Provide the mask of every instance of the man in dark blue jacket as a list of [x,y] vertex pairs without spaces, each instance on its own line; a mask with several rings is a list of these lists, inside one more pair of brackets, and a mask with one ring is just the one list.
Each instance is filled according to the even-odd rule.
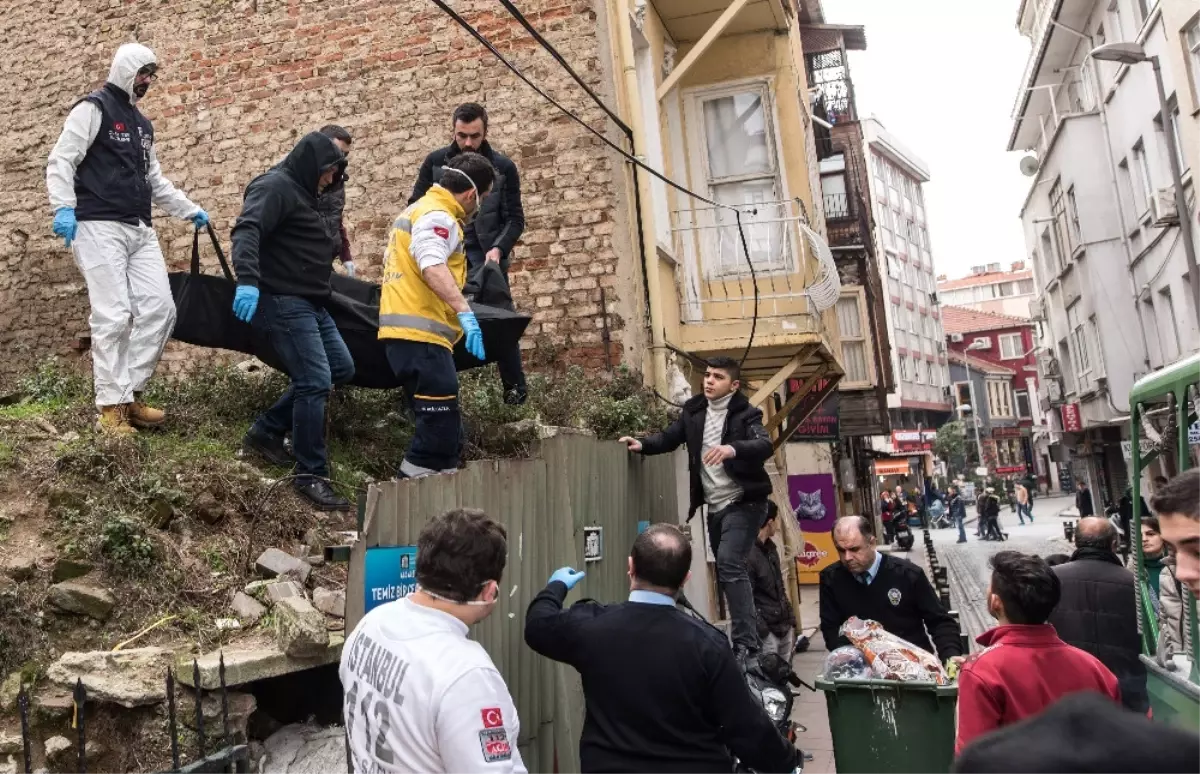
[[[474,152],[488,158],[496,173],[491,193],[485,196],[474,220],[466,224],[464,231],[469,273],[472,277],[485,262],[494,262],[503,270],[506,280],[512,251],[525,227],[518,170],[510,159],[492,147],[487,141],[488,117],[484,107],[475,103],[464,103],[455,109],[452,119],[452,140],[450,145],[431,152],[423,162],[409,204],[416,202],[437,182],[447,161],[463,152]],[[527,391],[519,347],[515,342],[513,347],[496,355],[506,402],[516,404],[525,403]]]
[[580,760],[582,772],[732,772],[735,755],[742,765],[761,772],[789,772],[801,765],[801,754],[778,732],[764,710],[752,696],[722,632],[675,607],[689,572],[692,556],[690,540],[673,524],[654,524],[636,538],[627,564],[631,590],[627,602],[609,605],[583,600],[563,610],[565,596],[585,575],[567,566],[558,570],[531,603],[526,615],[525,642],[537,653],[576,668],[582,679],[586,713],[580,740]]

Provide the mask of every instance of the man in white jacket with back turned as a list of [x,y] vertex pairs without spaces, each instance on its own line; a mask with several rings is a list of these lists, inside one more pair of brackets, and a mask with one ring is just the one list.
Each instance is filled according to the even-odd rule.
[[96,404],[101,412],[97,426],[101,431],[125,436],[136,432],[135,427],[154,427],[165,421],[164,412],[141,403],[141,393],[153,373],[172,330],[176,316],[164,260],[151,220],[152,202],[174,216],[193,221],[197,229],[208,224],[208,215],[163,177],[155,152],[153,127],[136,106],[157,76],[156,56],[147,46],[127,43],[117,50],[105,85],[76,103],[48,160],[46,177],[50,203],[54,212],[53,231],[71,250],[88,287]]

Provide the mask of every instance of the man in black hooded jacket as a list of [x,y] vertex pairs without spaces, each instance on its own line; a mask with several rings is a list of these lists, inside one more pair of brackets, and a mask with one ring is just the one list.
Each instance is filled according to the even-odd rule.
[[649,455],[669,453],[686,443],[691,484],[690,516],[703,505],[707,505],[707,524],[710,543],[716,561],[719,586],[727,598],[732,626],[732,639],[740,660],[747,667],[762,652],[747,561],[767,514],[767,501],[773,489],[764,465],[773,453],[772,441],[762,424],[762,414],[740,391],[740,365],[730,357],[710,358],[704,380],[704,393],[687,400],[679,418],[663,431],[639,440],[627,436],[620,439],[631,452]]
[[232,231],[232,256],[238,283],[233,306],[234,315],[253,326],[270,341],[292,383],[275,405],[258,418],[243,440],[243,447],[277,465],[290,467],[293,462],[284,445],[284,434],[291,429],[295,459],[295,489],[321,510],[349,510],[349,502],[330,488],[324,436],[325,404],[333,384],[347,383],[355,373],[353,360],[324,304],[329,297],[334,245],[318,211],[318,194],[344,173],[345,157],[331,138],[316,132],[304,136],[281,164],[253,180],[246,188],[243,209]]

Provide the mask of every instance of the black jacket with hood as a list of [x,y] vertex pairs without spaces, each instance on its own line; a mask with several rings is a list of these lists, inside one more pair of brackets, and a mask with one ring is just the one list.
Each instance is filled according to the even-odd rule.
[[[772,483],[763,465],[773,454],[772,442],[762,423],[762,411],[751,406],[748,399],[740,392],[735,392],[730,401],[721,443],[733,447],[737,455],[723,463],[726,472],[743,490],[742,502],[763,502],[772,493]],[[701,453],[708,399],[702,393],[686,401],[680,416],[671,425],[661,432],[642,439],[642,453],[648,455],[668,453],[687,443],[690,478],[690,497],[689,520],[705,502],[701,474],[702,466]]]
[[757,616],[759,636],[765,639],[768,634],[783,635],[795,625],[795,617],[782,576],[779,556],[775,542],[768,538],[764,541],[756,541],[749,554],[747,562]]
[[[507,157],[494,149],[485,141],[477,151],[491,162],[496,172],[491,193],[484,198],[476,218],[465,226],[464,235],[468,249],[477,247],[485,253],[495,247],[501,250],[501,267],[507,271],[511,251],[525,229],[525,219],[521,199],[519,175],[516,165]],[[424,195],[434,183],[439,182],[445,163],[461,152],[454,142],[447,147],[438,149],[429,154],[421,165],[418,178],[408,203],[412,204]]]
[[329,278],[332,270],[335,245],[318,210],[318,182],[323,172],[336,165],[341,175],[347,160],[332,140],[315,131],[302,138],[281,164],[256,178],[247,186],[242,211],[232,231],[232,257],[239,285],[248,285],[276,295],[292,295],[320,300],[330,296]]

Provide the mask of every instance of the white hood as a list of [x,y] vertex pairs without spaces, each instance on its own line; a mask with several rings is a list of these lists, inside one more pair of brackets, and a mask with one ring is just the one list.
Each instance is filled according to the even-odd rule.
[[114,57],[107,80],[127,93],[132,101],[137,102],[137,97],[133,92],[134,81],[139,70],[149,64],[156,64],[156,57],[152,50],[140,44],[130,43],[119,46]]

